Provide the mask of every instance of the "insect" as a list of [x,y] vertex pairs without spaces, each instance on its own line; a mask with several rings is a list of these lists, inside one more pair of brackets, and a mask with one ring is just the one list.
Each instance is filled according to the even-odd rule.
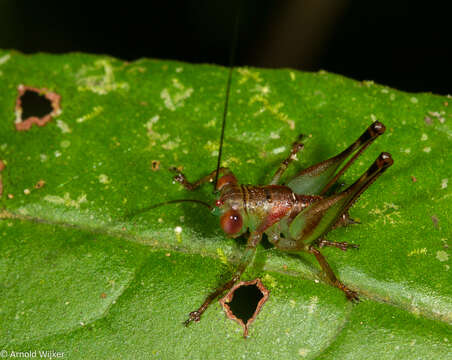
[[[269,184],[260,186],[240,184],[230,168],[220,167],[232,73],[233,51],[231,55],[220,141],[220,145],[216,170],[194,182],[189,182],[184,174],[173,168],[175,180],[191,191],[206,183],[213,183],[217,196],[213,206],[203,201],[190,199],[170,200],[138,211],[143,212],[162,205],[183,202],[196,202],[209,208],[213,215],[220,217],[220,226],[227,235],[234,238],[244,235],[248,237],[245,250],[231,279],[211,292],[197,310],[191,312],[184,323],[187,327],[192,322],[197,322],[212,302],[234,286],[248,266],[252,263],[256,249],[264,234],[278,250],[293,252],[307,252],[315,256],[331,285],[341,290],[350,301],[358,302],[358,295],[338,279],[318,248],[330,246],[345,250],[356,245],[340,242],[331,242],[325,239],[325,235],[334,228],[357,223],[348,215],[348,210],[358,198],[393,162],[391,155],[385,152],[381,153],[371,166],[351,185],[341,192],[331,193],[334,186],[340,177],[347,169],[376,138],[385,132],[385,126],[377,121],[371,124],[357,140],[339,154],[301,171],[284,185],[278,185],[282,176],[299,151],[303,150],[302,135],[292,144],[290,154],[280,165]],[[238,19],[237,15],[235,26],[233,45],[237,38]]]
[[[265,233],[272,244],[281,251],[306,252],[314,255],[324,272],[330,284],[340,289],[350,301],[358,301],[358,295],[338,279],[319,249],[324,246],[332,246],[344,250],[357,246],[343,242],[331,242],[325,239],[325,235],[332,229],[341,226],[346,226],[356,222],[348,215],[348,210],[358,198],[393,162],[391,155],[385,152],[381,153],[375,161],[361,177],[343,191],[327,195],[339,178],[364,150],[380,135],[384,133],[386,127],[380,122],[376,121],[369,126],[356,141],[339,154],[301,171],[285,185],[278,185],[282,176],[299,151],[303,149],[302,135],[293,144],[289,155],[280,165],[269,184],[261,186],[240,184],[230,168],[220,167],[195,182],[189,182],[184,174],[173,169],[176,173],[174,179],[191,192],[206,183],[214,183],[217,196],[214,206],[198,201],[210,208],[212,213],[220,218],[220,226],[227,235],[234,238],[247,234],[248,238],[245,250],[239,262],[238,267],[231,279],[210,293],[198,309],[190,313],[185,325],[198,321],[211,303],[226,291],[232,288],[252,261],[257,247]],[[167,202],[196,201],[187,199]]]

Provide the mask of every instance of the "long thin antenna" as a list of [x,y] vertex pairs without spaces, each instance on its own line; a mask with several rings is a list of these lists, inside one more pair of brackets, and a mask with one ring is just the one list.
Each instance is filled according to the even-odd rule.
[[216,190],[219,174],[219,168],[220,170],[222,152],[226,120],[228,108],[230,89],[233,69],[235,57],[236,44],[237,44],[239,17],[240,17],[240,4],[239,2],[237,14],[235,20],[232,42],[231,43],[231,48],[229,62],[229,72],[227,81],[225,103],[221,130],[219,151],[214,186],[214,193]]
[[207,207],[210,210],[212,210],[212,206],[206,202],[200,200],[194,199],[177,199],[175,200],[171,200],[155,204],[145,208],[140,209],[131,213],[129,213],[124,216],[126,218],[131,218],[139,214],[141,214],[155,208],[166,205],[171,204],[186,202],[191,202],[200,204]]

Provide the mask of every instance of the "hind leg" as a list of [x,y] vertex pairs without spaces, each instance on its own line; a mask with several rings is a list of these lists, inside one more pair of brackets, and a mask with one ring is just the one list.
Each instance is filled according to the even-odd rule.
[[344,251],[348,250],[348,248],[359,248],[359,245],[355,244],[351,244],[346,242],[335,242],[329,241],[323,238],[319,238],[317,242],[318,247],[321,248],[328,246],[331,247],[335,247],[340,249]]
[[[385,129],[384,125],[379,122],[373,122],[364,132],[359,138],[346,149],[339,154],[329,159],[325,160],[302,171],[293,178],[287,184],[295,193],[307,195],[324,195],[339,178],[364,150],[379,136],[384,133]],[[349,161],[340,169],[341,165],[350,157]]]
[[322,268],[328,279],[331,284],[336,287],[343,291],[347,298],[349,300],[353,302],[358,302],[359,298],[356,292],[352,290],[342,283],[335,275],[333,271],[328,263],[324,257],[320,252],[320,251],[312,246],[311,245],[308,249],[309,252],[314,255]]

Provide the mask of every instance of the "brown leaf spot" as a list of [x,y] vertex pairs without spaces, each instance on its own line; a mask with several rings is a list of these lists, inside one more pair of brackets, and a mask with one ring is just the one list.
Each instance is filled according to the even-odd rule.
[[438,224],[439,220],[437,216],[435,215],[434,214],[431,218],[434,226],[437,228],[438,228]]
[[26,131],[30,129],[32,125],[43,126],[54,117],[59,115],[61,112],[60,104],[61,96],[44,88],[40,89],[20,84],[18,88],[18,95],[15,108],[16,114],[15,126],[17,131]]
[[151,169],[154,171],[158,171],[160,166],[160,161],[156,160],[152,160],[151,165]]
[[[257,279],[238,283],[226,294],[226,296],[219,300],[227,315],[231,319],[239,323],[243,327],[244,331],[243,337],[244,335],[245,339],[248,335],[248,330],[250,325],[256,318],[265,302],[266,302],[269,296],[269,292],[258,277]],[[244,298],[239,300],[240,303],[245,303],[245,305],[253,307],[254,311],[251,317],[245,319],[241,313],[237,309],[234,313],[233,306],[234,297],[238,298],[240,296],[239,292],[246,288],[257,293],[257,298],[255,295],[253,300],[259,299],[257,304],[250,299]]]
[[45,183],[45,181],[41,179],[42,180],[40,180],[36,183],[34,187],[35,189],[39,189],[43,187],[44,187]]

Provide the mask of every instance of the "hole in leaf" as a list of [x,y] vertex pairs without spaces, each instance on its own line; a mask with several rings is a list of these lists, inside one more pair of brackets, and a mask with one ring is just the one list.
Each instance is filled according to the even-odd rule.
[[255,319],[266,300],[268,299],[269,291],[265,288],[260,279],[256,279],[254,280],[245,282],[241,282],[235,285],[224,298],[221,299],[220,302],[225,310],[228,317],[237,322],[244,328],[244,337],[248,337],[248,329],[250,325]]
[[46,89],[39,89],[23,85],[19,85],[18,90],[18,96],[16,100],[16,117],[15,122],[16,130],[21,131],[29,130],[34,123],[38,126],[43,126],[54,117],[61,113],[60,104],[61,96],[53,92],[51,92]]
[[42,117],[51,113],[53,109],[49,100],[44,96],[34,91],[26,90],[24,94],[21,96],[22,110],[22,118],[25,119],[32,116],[37,117]]
[[246,285],[238,288],[234,293],[232,301],[228,304],[232,313],[238,318],[242,320],[245,324],[253,316],[256,310],[258,303],[262,299],[263,295],[256,285]]

